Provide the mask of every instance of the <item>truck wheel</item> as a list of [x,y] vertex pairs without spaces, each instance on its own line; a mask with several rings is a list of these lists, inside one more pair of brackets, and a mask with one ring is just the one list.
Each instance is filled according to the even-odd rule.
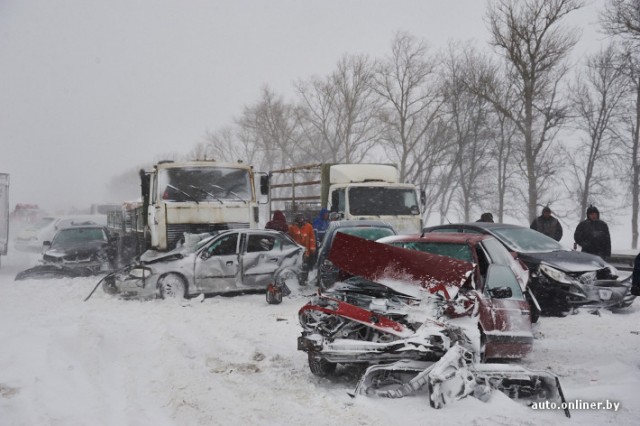
[[337,363],[330,362],[319,356],[315,354],[310,352],[308,355],[308,361],[309,367],[312,373],[317,376],[322,377],[326,377],[331,375],[336,371]]
[[162,278],[159,284],[160,297],[164,299],[172,298],[177,299],[184,299],[186,296],[186,291],[187,287],[185,282],[183,278],[176,274],[168,274]]

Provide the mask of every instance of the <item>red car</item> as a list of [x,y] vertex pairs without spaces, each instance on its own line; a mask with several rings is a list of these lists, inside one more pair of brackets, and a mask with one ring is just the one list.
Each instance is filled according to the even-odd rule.
[[[298,339],[298,349],[308,353],[310,370],[316,375],[325,376],[332,373],[338,363],[386,363],[400,360],[435,361],[457,343],[473,349],[480,361],[491,358],[521,358],[531,350],[533,340],[529,305],[523,294],[528,280],[527,272],[494,237],[484,235],[452,234],[439,233],[420,236],[391,236],[374,242],[343,234],[336,237],[329,256],[330,260],[353,277],[321,292],[299,311],[303,333]],[[466,316],[477,321],[475,330],[468,328],[475,321],[466,321],[466,329],[451,319]]]

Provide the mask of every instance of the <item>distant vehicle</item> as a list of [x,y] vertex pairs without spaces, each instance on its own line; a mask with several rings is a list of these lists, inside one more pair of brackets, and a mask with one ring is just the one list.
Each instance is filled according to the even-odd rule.
[[630,283],[618,279],[618,270],[598,256],[582,252],[568,250],[555,240],[527,227],[507,224],[475,222],[471,223],[449,224],[424,228],[424,233],[447,232],[456,232],[468,234],[485,234],[492,235],[529,268],[531,280],[530,287],[544,314],[563,315],[574,307],[584,306],[589,307],[622,308],[631,305],[635,297],[629,293]]
[[140,262],[132,266],[122,275],[116,275],[102,287],[109,293],[120,293],[129,297],[139,297],[184,298],[202,294],[209,295],[266,292],[270,285],[299,274],[304,248],[293,241],[290,236],[278,231],[254,229],[220,231],[194,244],[186,244],[168,252],[147,251],[140,258]]
[[269,172],[270,215],[273,210],[282,210],[291,221],[296,212],[303,212],[310,218],[318,213],[321,208],[326,208],[331,212],[339,213],[342,220],[380,220],[390,223],[398,233],[405,234],[421,232],[422,224],[421,208],[423,196],[414,184],[400,182],[398,168],[392,164],[340,164],[325,163],[298,166]]
[[43,248],[43,243],[46,241],[51,241],[54,237],[58,230],[72,226],[81,225],[97,225],[106,226],[107,222],[107,216],[98,214],[96,215],[68,215],[56,217],[55,220],[49,222],[38,231],[36,240],[31,242],[30,246],[34,247],[39,246],[38,252],[42,252]]
[[14,241],[15,250],[33,252],[42,252],[42,243],[46,240],[40,236],[43,230],[49,226],[53,226],[54,222],[59,218],[55,216],[44,216],[37,221],[36,223],[21,230],[15,238]]
[[0,256],[7,254],[9,237],[9,215],[10,217],[9,208],[9,175],[5,173],[0,173]]
[[318,287],[327,288],[331,286],[335,281],[339,279],[340,271],[328,258],[333,241],[337,233],[343,233],[360,237],[369,240],[374,240],[397,234],[391,224],[383,221],[369,220],[344,220],[339,221],[330,222],[325,234],[323,242],[317,252],[316,269],[317,267],[316,284]]

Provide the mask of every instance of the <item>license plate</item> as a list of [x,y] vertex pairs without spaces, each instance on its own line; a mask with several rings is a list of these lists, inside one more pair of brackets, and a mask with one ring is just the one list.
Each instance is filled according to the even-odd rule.
[[607,289],[599,289],[599,295],[601,300],[608,300],[610,299],[612,295],[612,291]]

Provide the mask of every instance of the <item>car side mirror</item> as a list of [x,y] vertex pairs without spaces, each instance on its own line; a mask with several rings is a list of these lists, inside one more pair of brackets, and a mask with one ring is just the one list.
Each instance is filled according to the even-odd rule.
[[503,286],[505,287],[498,287],[490,289],[489,288],[489,292],[492,298],[501,299],[511,298],[513,293],[512,292],[511,288],[507,286]]
[[44,241],[43,244],[43,248],[47,248],[51,246],[51,242],[49,241]]

